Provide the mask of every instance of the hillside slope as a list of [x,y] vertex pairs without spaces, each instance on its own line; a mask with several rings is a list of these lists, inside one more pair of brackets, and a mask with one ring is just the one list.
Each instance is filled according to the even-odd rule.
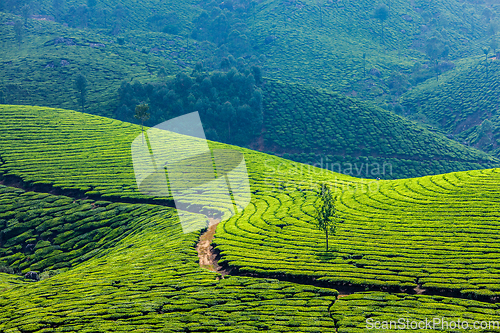
[[410,91],[401,97],[401,103],[404,107],[407,114],[414,117],[421,117],[427,122],[441,128],[460,141],[498,156],[500,144],[498,140],[500,136],[499,111],[500,90],[498,84],[500,77],[500,61],[488,59],[487,62],[484,57],[480,59],[473,59],[466,62],[453,71],[445,75],[438,81],[430,81]]
[[[380,105],[391,104],[410,83],[415,85],[453,67],[448,61],[455,61],[465,57],[482,54],[481,48],[489,45],[496,34],[499,10],[491,0],[476,4],[454,0],[441,0],[432,2],[400,0],[388,2],[385,20],[376,14],[378,4],[367,0],[343,3],[327,1],[297,0],[290,1],[268,0],[249,3],[245,1],[226,3],[220,0],[214,2],[150,0],[138,3],[126,0],[96,1],[91,7],[74,0],[68,1],[59,9],[50,0],[42,0],[28,12],[34,18],[60,21],[52,24],[61,29],[64,22],[90,35],[100,33],[99,42],[108,45],[104,40],[120,38],[133,43],[139,51],[157,53],[165,53],[183,67],[192,66],[199,61],[211,63],[215,66],[232,52],[235,57],[261,57],[267,60],[265,66],[267,76],[287,81],[300,82],[375,101]],[[2,10],[21,15],[21,9],[15,7]],[[0,25],[6,36],[12,26]],[[436,59],[445,63],[435,68],[433,64]],[[193,52],[201,43],[204,52]],[[35,21],[28,19],[28,33]],[[12,22],[23,18],[10,15]],[[9,48],[17,44],[12,37]],[[69,109],[69,105],[52,105]],[[138,77],[147,74],[139,70]],[[199,34],[199,30],[207,30],[205,34]],[[43,28],[37,34],[46,34]],[[154,64],[152,68],[166,66]],[[120,56],[130,57],[121,51]],[[197,40],[188,40],[187,35]],[[212,61],[215,54],[218,61]],[[92,66],[94,71],[100,67]],[[124,68],[123,73],[131,71]]]
[[497,160],[482,152],[462,145],[438,133],[434,133],[388,111],[347,97],[297,84],[287,84],[269,79],[264,86],[263,108],[265,124],[265,130],[260,142],[255,143],[252,147],[261,151],[269,151],[290,159],[358,177],[377,178],[395,178],[416,177],[425,175],[492,167],[497,165]]
[[[318,195],[311,190],[297,191],[300,183],[287,177],[286,173],[276,181],[286,182],[282,188],[255,194],[253,203],[238,217],[221,224],[218,228],[214,241],[221,252],[222,261],[245,273],[257,273],[261,276],[277,277],[298,276],[303,279],[321,281],[333,286],[354,285],[371,286],[396,291],[405,290],[410,292],[417,287],[432,293],[446,292],[455,296],[496,299],[500,294],[500,280],[497,273],[499,246],[498,196],[499,168],[391,181],[376,181],[362,185],[335,186],[336,208],[344,222],[338,224],[336,235],[331,240],[332,253],[325,253],[324,233],[314,229],[314,206]],[[315,175],[304,172],[302,177],[306,179]]]
[[[45,270],[40,281],[21,281],[16,283],[14,278],[6,279],[0,274],[2,293],[0,300],[0,332],[40,332],[54,331],[77,332],[129,332],[133,330],[156,332],[214,331],[225,326],[228,332],[257,332],[261,330],[273,330],[280,331],[305,330],[312,327],[323,332],[335,332],[335,325],[327,309],[334,302],[337,292],[331,289],[310,287],[269,279],[228,277],[220,280],[218,274],[199,268],[194,245],[200,233],[183,234],[174,209],[158,206],[136,205],[135,222],[129,221],[123,225],[131,228],[133,232],[116,234],[108,230],[104,236],[118,235],[110,249],[79,253],[79,263],[57,270]],[[60,259],[62,264],[70,264],[57,253],[75,238],[60,232],[56,239],[41,235],[28,241],[37,245],[35,254],[26,259],[19,256],[19,261],[43,261]],[[26,198],[33,198],[36,194],[5,187],[1,187],[2,204],[16,205],[16,197],[6,198],[4,194],[9,193]],[[70,214],[62,211],[58,219],[35,212],[42,218],[32,218],[28,230],[39,230],[35,223],[44,217],[46,224],[56,222],[62,218],[70,219]],[[45,194],[43,200],[53,202],[56,208],[59,201],[73,199]],[[7,242],[15,238],[9,235],[6,242],[0,242],[0,248],[15,251],[18,246]],[[95,241],[102,236],[89,232],[78,237],[84,241],[94,237]],[[88,220],[101,214],[96,211],[80,221]],[[66,237],[70,240],[60,245],[57,238]],[[14,218],[6,218],[9,224],[17,226]],[[12,211],[18,214],[23,211],[20,205]],[[85,204],[79,202],[75,205],[84,208]],[[94,226],[104,223],[95,220]],[[4,281],[11,284],[5,288]],[[0,253],[0,262],[5,258]],[[115,209],[121,206],[114,203]]]
[[77,74],[83,74],[87,80],[86,112],[108,116],[112,115],[117,106],[117,91],[123,81],[129,82],[133,80],[150,81],[157,79],[163,67],[166,75],[173,75],[181,71],[188,65],[194,66],[195,59],[206,57],[212,50],[209,44],[196,44],[186,50],[186,41],[179,37],[164,34],[135,32],[123,35],[119,38],[96,32],[68,28],[54,22],[39,20],[28,20],[27,26],[23,27],[23,41],[20,45],[16,42],[14,28],[15,16],[0,12],[0,45],[3,51],[0,55],[1,70],[0,87],[0,104],[13,104],[36,105],[82,110],[75,85]]
[[[8,121],[13,126],[2,128],[9,139],[0,142],[2,181],[42,192],[37,193],[2,187],[2,206],[7,209],[0,221],[11,230],[2,229],[0,262],[16,269],[44,269],[42,281],[18,284],[15,278],[0,278],[6,286],[1,298],[0,329],[9,332],[41,332],[49,330],[114,332],[135,329],[175,331],[210,331],[222,327],[231,332],[272,331],[330,331],[363,325],[358,309],[360,297],[372,310],[383,306],[385,314],[392,315],[403,308],[407,316],[421,316],[423,311],[429,316],[453,316],[452,308],[471,318],[490,318],[498,311],[496,305],[431,295],[413,296],[400,292],[418,287],[422,292],[494,300],[499,296],[497,267],[498,249],[498,168],[395,181],[372,181],[353,178],[241,148],[210,142],[211,148],[236,149],[244,154],[250,180],[251,202],[248,208],[218,225],[215,241],[225,264],[230,264],[235,272],[283,278],[306,282],[313,276],[321,288],[263,278],[231,276],[221,280],[219,274],[199,268],[194,246],[201,232],[182,233],[174,209],[156,204],[123,203],[150,199],[136,190],[130,152],[131,141],[141,133],[139,126],[70,111],[29,107],[10,106],[1,108],[2,126]],[[324,236],[312,225],[312,214],[319,182],[330,183],[338,199],[336,208],[344,218],[332,240],[334,245],[330,253],[324,253]],[[356,293],[341,301],[336,299],[337,292],[330,288],[343,285],[398,291],[398,296],[376,293]],[[89,246],[96,252],[56,268],[58,260],[82,250]],[[83,195],[106,196],[112,203],[78,199]],[[61,231],[61,218],[84,228]],[[71,196],[54,196],[45,192],[64,188]],[[30,201],[37,201],[38,209],[27,210]],[[54,227],[57,237],[41,233]],[[122,223],[124,233],[110,231]],[[441,300],[451,306],[434,307]],[[29,244],[35,244],[35,256],[27,253],[32,250]],[[421,306],[408,308],[409,301]],[[391,307],[384,307],[391,300]]]

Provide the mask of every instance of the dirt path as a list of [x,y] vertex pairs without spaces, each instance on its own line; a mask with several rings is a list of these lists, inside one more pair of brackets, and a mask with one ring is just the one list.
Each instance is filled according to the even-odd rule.
[[215,234],[217,226],[220,222],[220,219],[209,218],[209,226],[206,232],[201,235],[198,244],[196,245],[196,249],[198,253],[200,267],[216,272],[220,273],[223,277],[231,272],[224,269],[218,265],[218,255],[213,251],[213,247],[211,244]]

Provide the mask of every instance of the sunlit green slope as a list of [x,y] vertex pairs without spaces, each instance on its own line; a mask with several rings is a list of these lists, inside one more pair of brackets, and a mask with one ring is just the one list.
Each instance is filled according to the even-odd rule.
[[498,214],[500,173],[497,169],[448,174],[396,181],[376,181],[364,185],[336,186],[337,208],[345,221],[338,225],[336,236],[331,239],[333,254],[329,256],[319,255],[324,248],[321,232],[314,229],[313,206],[317,198],[312,191],[297,191],[298,183],[291,182],[272,192],[256,193],[252,203],[239,218],[232,219],[218,227],[215,241],[225,263],[238,267],[242,272],[256,272],[267,276],[294,275],[341,285],[366,285],[398,290],[410,290],[418,286],[429,291],[437,292],[444,290],[474,297],[490,297],[500,295],[500,282],[498,278],[499,228]]
[[[313,328],[317,331],[335,332],[334,322],[329,315],[328,308],[335,301],[336,291],[331,289],[323,289],[267,279],[228,277],[219,281],[218,274],[200,268],[197,262],[198,258],[194,246],[200,233],[183,234],[173,209],[157,206],[135,205],[135,218],[124,223],[132,232],[113,233],[109,228],[98,228],[100,213],[96,212],[75,224],[82,224],[93,216],[97,218],[86,232],[81,234],[80,239],[98,241],[109,236],[114,240],[113,245],[106,250],[79,253],[79,263],[54,271],[44,271],[42,281],[27,283],[0,273],[0,287],[2,292],[0,298],[0,332],[128,332],[137,330],[151,332],[213,332],[221,328],[228,332],[256,332],[260,330],[288,332]],[[64,258],[51,252],[63,252],[67,247],[68,242],[61,244],[56,238],[65,237],[75,241],[74,235],[83,229],[73,224],[68,233],[61,230],[55,239],[49,236],[33,236],[29,243],[41,245],[28,259],[17,256],[24,261],[51,260],[69,264]],[[44,194],[42,202],[52,202],[54,207],[60,204],[59,219],[43,213],[43,209],[30,211],[41,218],[32,216],[30,230],[39,230],[33,226],[43,217],[47,220],[39,226],[63,219],[69,219],[72,215],[65,211],[63,201],[72,199]],[[38,194],[2,187],[2,206],[9,201],[15,207],[19,198],[5,198],[6,191],[23,199],[32,198]],[[8,243],[12,238],[0,243],[0,248],[15,251],[17,246]],[[2,217],[15,227],[27,224],[13,218]],[[83,213],[87,203],[75,202]],[[91,232],[92,227],[106,233],[99,235]],[[19,215],[22,211],[21,206],[10,210]],[[107,220],[119,220],[119,215]],[[73,249],[80,247],[73,241]],[[94,257],[90,259],[92,252],[96,252]],[[0,255],[0,262],[4,259],[4,255]]]
[[[296,146],[304,148],[296,154],[287,157],[320,166],[323,159],[323,168],[336,171],[340,170],[347,175],[375,178],[408,177],[436,173],[498,166],[497,160],[481,152],[465,147],[433,134],[383,110],[365,106],[354,101],[326,93],[319,95],[317,91],[298,86],[296,90],[289,90],[287,86],[276,84],[279,94],[290,97],[291,104],[274,93],[268,99],[276,101],[268,105],[270,124],[264,136],[269,147],[255,147],[265,151],[282,146],[276,152],[297,151]],[[0,127],[5,135],[0,138],[0,154],[3,164],[0,168],[7,175],[19,175],[25,182],[40,185],[44,184],[64,189],[79,189],[90,195],[102,195],[106,197],[136,198],[144,196],[137,191],[129,145],[140,133],[140,127],[110,119],[69,111],[45,108],[17,106],[0,106]],[[247,154],[259,156],[256,160],[269,159],[276,163],[283,163],[278,159],[246,150]],[[327,103],[325,109],[316,107],[321,102]],[[66,148],[70,150],[72,159],[68,159]],[[339,110],[339,103],[346,104]],[[296,109],[304,111],[292,114]],[[305,120],[295,119],[300,115]],[[363,118],[363,123],[354,121]],[[314,130],[308,131],[311,127],[313,123]],[[100,153],[95,152],[98,145]],[[322,128],[324,135],[319,135]],[[374,149],[380,144],[382,148]]]
[[[140,132],[141,127],[71,111],[11,106],[1,108],[2,126],[9,121],[15,127],[3,127],[2,134],[9,134],[9,140],[0,141],[3,180],[26,186],[34,185],[37,190],[66,188],[76,195],[84,194],[105,196],[112,203],[30,192],[2,186],[2,230],[0,262],[17,270],[38,269],[43,280],[22,285],[2,273],[0,329],[7,332],[86,331],[112,332],[139,329],[150,331],[212,331],[223,328],[227,331],[332,331],[364,326],[358,310],[361,303],[374,310],[381,309],[389,316],[403,306],[409,315],[452,316],[454,308],[471,317],[485,318],[497,309],[491,305],[431,296],[356,294],[335,302],[335,290],[247,277],[231,277],[217,281],[217,274],[199,268],[194,247],[200,232],[183,234],[174,209],[159,205],[121,202],[148,198],[137,192],[130,155],[130,143]],[[252,196],[250,204],[243,212],[218,225],[215,242],[224,262],[245,273],[321,283],[328,287],[345,285],[401,291],[419,287],[429,293],[442,293],[490,300],[498,295],[498,193],[499,174],[497,169],[465,172],[394,181],[360,180],[244,149],[210,142],[212,148],[232,148],[243,152],[248,170]],[[329,182],[338,198],[337,208],[345,220],[331,239],[332,252],[324,254],[324,237],[313,225],[312,214],[319,182]],[[430,303],[441,301],[451,305],[437,308]],[[95,250],[83,256],[81,248]],[[409,301],[421,303],[408,309]]]

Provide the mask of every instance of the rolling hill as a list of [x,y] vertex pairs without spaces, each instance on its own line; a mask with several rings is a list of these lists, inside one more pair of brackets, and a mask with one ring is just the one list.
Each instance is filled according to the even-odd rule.
[[[352,94],[342,86],[362,92],[364,88],[355,86],[361,69],[354,69],[344,57],[351,53],[342,50],[340,41],[324,41],[324,45],[335,45],[335,49],[320,47],[299,47],[298,43],[305,45],[303,34],[327,35],[303,28],[318,17],[317,7],[311,3],[281,6],[271,1],[264,1],[255,8],[255,16],[241,16],[255,34],[257,40],[265,39],[263,28],[272,23],[277,31],[286,27],[277,23],[276,16],[282,6],[285,14],[295,18],[285,26],[294,33],[284,39],[280,37],[271,43],[261,45],[257,54],[268,54],[262,62],[268,83],[264,90],[263,109],[266,125],[263,135],[248,146],[304,163],[329,166],[353,176],[373,178],[403,178],[496,166],[496,159],[456,144],[439,133],[432,134],[382,110],[312,87],[314,85],[380,102],[375,98]],[[0,25],[5,32],[0,39],[4,51],[1,56],[3,74],[0,80],[0,103],[34,105],[80,110],[75,79],[82,72],[88,79],[86,112],[112,117],[119,106],[118,91],[123,81],[161,84],[166,78],[182,72],[190,73],[197,62],[202,60],[210,69],[224,53],[212,42],[189,39],[185,36],[158,32],[136,22],[152,2],[143,4],[136,17],[127,16],[127,28],[115,36],[96,24],[91,24],[84,30],[66,27],[60,23],[44,20],[37,16],[26,20],[23,42],[17,46],[13,24],[20,18],[10,14],[0,13]],[[391,53],[381,50],[389,46],[373,40],[375,20],[369,18],[371,4],[362,2],[357,7],[324,5],[324,31],[343,31],[336,35],[355,40],[360,45],[371,45],[382,49],[369,53],[366,67],[370,66],[370,54],[391,57]],[[442,105],[442,94],[454,95],[458,91],[440,92],[431,79],[403,97],[402,103],[409,114],[425,115],[429,121],[449,116],[445,113],[434,117],[434,113],[451,107]],[[474,127],[456,138],[461,143],[468,142],[476,148],[496,154],[495,127],[496,118],[492,116],[492,130],[487,121],[484,127]],[[202,10],[192,3],[166,3],[161,4],[182,14],[183,29],[189,30],[194,16]],[[417,29],[404,40],[409,44],[418,37],[419,18],[412,21],[390,16],[389,21],[396,25],[387,28],[386,37],[391,41],[396,27]],[[392,4],[391,10],[395,12],[414,12],[416,18],[426,11],[452,11],[454,4],[443,1],[433,9],[409,6],[403,2]],[[402,57],[397,72],[411,73],[415,58],[422,62],[422,54],[413,50],[410,58]],[[494,110],[494,97],[486,84],[480,91],[490,96],[479,106],[470,101],[471,109]],[[355,35],[345,23],[334,21],[348,18],[353,15],[366,15]],[[391,73],[362,80],[375,91],[378,84],[387,85]],[[273,60],[287,65],[298,60],[303,67],[292,65],[285,76],[273,70]],[[328,85],[309,80],[300,80],[299,71],[320,78],[319,71],[329,71],[324,80]],[[452,37],[479,43],[482,37],[462,31]],[[455,69],[443,74],[439,82],[448,82],[448,78],[463,73],[459,64]],[[316,64],[303,58],[316,59],[311,53],[313,49],[328,53]],[[280,43],[287,44],[286,52],[281,50],[271,57],[269,52]],[[53,15],[50,3],[43,2],[39,12]],[[365,117],[342,105],[353,105],[364,110]],[[372,172],[374,166],[390,165],[390,171]],[[455,17],[449,22],[455,30],[462,18]],[[117,2],[108,6],[125,5],[131,13],[135,6]],[[388,67],[392,58],[378,61]],[[373,122],[384,123],[383,132]],[[289,84],[290,79],[308,84]],[[296,109],[302,109],[310,116],[306,117]],[[303,56],[292,55],[298,51],[305,52]],[[334,62],[330,58],[336,56],[342,57]],[[277,78],[282,78],[286,83],[277,83]],[[318,131],[303,132],[317,127]],[[332,62],[338,72],[329,67]],[[353,78],[347,72],[356,72]]]
[[482,168],[481,165],[494,167],[497,162],[488,155],[460,144],[439,133],[432,132],[386,110],[340,95],[298,84],[287,84],[269,79],[263,88],[263,95],[265,127],[262,137],[252,147],[261,151],[271,152],[290,159],[358,177],[391,179],[413,177],[456,171],[462,171]]
[[404,107],[407,114],[440,128],[458,141],[480,149],[497,156],[499,152],[499,131],[498,127],[499,103],[499,91],[497,83],[500,75],[500,62],[483,57],[465,62],[455,70],[445,75],[438,81],[429,81],[403,95],[400,102]]
[[[68,111],[30,107],[8,106],[1,109],[2,125],[8,121],[14,126],[2,130],[11,139],[0,142],[2,182],[26,189],[1,186],[2,216],[0,222],[9,229],[2,229],[0,263],[18,271],[38,270],[42,281],[18,281],[15,275],[1,274],[2,286],[0,328],[6,332],[85,331],[117,332],[134,329],[174,331],[211,331],[222,328],[227,332],[272,331],[363,331],[367,311],[374,313],[374,320],[399,315],[412,320],[435,316],[452,319],[458,316],[472,320],[493,320],[499,308],[491,302],[498,298],[497,259],[498,255],[497,186],[499,175],[497,169],[462,172],[411,179],[370,181],[333,173],[238,147],[210,142],[211,148],[232,149],[243,152],[247,166],[252,196],[250,206],[217,226],[214,244],[222,257],[220,263],[234,270],[222,280],[220,274],[200,268],[194,247],[201,232],[182,233],[175,210],[140,193],[134,187],[134,176],[130,153],[131,142],[140,132],[140,127],[100,117]],[[311,223],[318,184],[328,182],[337,196],[337,209],[344,219],[332,240],[335,244],[331,253],[324,253],[324,237]],[[351,294],[337,300],[335,287]],[[353,292],[357,288],[375,290],[370,292]],[[65,191],[66,195],[55,195],[56,190]],[[410,295],[417,292],[429,295]]]
[[[104,78],[98,72],[107,70],[114,74],[106,79],[115,79],[118,73],[122,73],[121,79],[139,78],[147,79],[162,67],[171,68],[170,63],[113,47],[118,57],[113,57],[106,52],[118,37],[128,45],[130,50],[152,53],[176,62],[175,68],[193,67],[199,61],[218,67],[221,60],[232,53],[236,57],[266,59],[264,66],[266,76],[290,82],[299,82],[373,101],[382,106],[394,104],[401,93],[413,86],[453,67],[452,62],[482,53],[481,49],[489,45],[495,37],[499,10],[493,1],[485,1],[479,4],[450,0],[442,0],[433,2],[400,0],[388,2],[388,14],[385,20],[377,18],[376,9],[379,4],[367,0],[345,3],[329,1],[296,0],[290,1],[267,0],[253,2],[236,1],[230,5],[223,2],[169,1],[150,0],[138,3],[125,0],[97,1],[90,7],[78,1],[66,1],[64,6],[58,9],[52,1],[44,0],[31,7],[28,16],[25,37],[32,35],[45,36],[44,44],[55,28],[59,37],[71,37],[71,31],[78,31],[91,38],[75,41],[79,45],[92,42],[109,46],[102,53],[91,52],[94,62],[84,61],[79,57],[87,57],[90,52],[82,51],[65,60],[98,76],[93,79],[95,85],[102,87]],[[20,16],[3,14],[1,27],[5,49],[17,49],[12,27],[15,20],[23,20],[21,9],[14,6],[3,10]],[[24,38],[23,46],[30,49],[31,57],[27,58],[28,64],[36,59],[41,47],[30,38]],[[19,84],[28,84],[33,73],[26,73]],[[57,52],[50,51],[55,57],[42,64],[62,60]],[[19,60],[10,56],[0,60],[6,62]],[[109,68],[108,62],[118,62],[119,67]],[[49,106],[71,108],[75,105],[51,105]],[[443,64],[434,69],[435,58]],[[139,67],[132,69],[125,59]],[[223,38],[217,35],[217,29],[224,32]],[[200,29],[209,30],[204,34],[199,34]],[[64,28],[63,23],[77,29]],[[96,93],[92,99],[102,100]],[[27,104],[26,100],[15,103]],[[107,90],[100,88],[95,93]]]
[[212,51],[211,46],[207,44],[194,44],[190,49],[185,49],[186,43],[184,39],[163,34],[142,32],[124,34],[118,39],[114,36],[104,35],[97,32],[69,28],[54,22],[42,20],[29,20],[23,31],[23,43],[19,46],[16,41],[13,25],[17,17],[0,12],[0,24],[2,31],[0,42],[3,51],[0,58],[2,65],[2,75],[0,80],[1,102],[5,104],[17,104],[46,106],[70,109],[80,109],[75,82],[77,75],[81,73],[87,77],[87,91],[86,112],[108,116],[112,116],[113,112],[117,106],[117,91],[124,79],[129,82],[133,80],[150,81],[155,80],[163,68],[166,75],[172,75],[181,71],[188,65],[194,66],[193,59],[200,58]]

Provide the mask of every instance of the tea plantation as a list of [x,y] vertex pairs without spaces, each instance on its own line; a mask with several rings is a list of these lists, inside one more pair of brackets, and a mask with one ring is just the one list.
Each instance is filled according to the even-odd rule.
[[463,142],[498,156],[500,145],[498,141],[500,137],[498,116],[499,112],[499,100],[500,94],[497,83],[500,79],[500,62],[496,60],[487,60],[483,57],[465,62],[454,71],[446,74],[438,81],[431,80],[414,89],[402,96],[401,103],[405,108],[405,112],[411,116],[424,116],[427,122],[441,128],[454,136],[458,141]]
[[[1,275],[0,328],[1,332],[119,332],[123,331],[204,332],[211,331],[250,332],[262,330],[286,332],[297,331],[335,332],[335,326],[328,312],[329,306],[335,301],[337,292],[332,289],[310,287],[275,280],[231,277],[219,279],[218,274],[201,269],[193,246],[200,233],[183,234],[173,209],[159,206],[135,205],[133,210],[129,207],[133,219],[123,220],[126,209],[107,221],[124,221],[125,230],[115,233],[98,218],[103,215],[99,208],[89,209],[90,203],[77,202],[72,203],[83,212],[87,212],[88,217],[80,216],[81,226],[87,221],[87,231],[70,223],[63,224],[74,228],[59,233],[55,239],[46,235],[31,235],[31,240],[21,241],[19,236],[13,238],[12,231],[4,234],[0,249],[18,253],[19,262],[32,262],[41,270],[47,260],[60,263],[65,260],[58,270],[44,270],[42,281],[28,283]],[[73,215],[67,211],[69,198],[24,192],[17,189],[2,187],[2,207],[7,207],[10,201],[10,212],[20,216],[26,209],[17,202],[51,203],[50,207],[34,211],[47,221],[39,225],[55,224],[62,219],[70,219]],[[20,254],[26,243],[37,244],[37,249],[31,259]],[[21,229],[26,223],[3,216],[12,229]],[[67,258],[81,249],[85,249],[78,254],[78,260],[72,262]],[[34,232],[39,230],[34,219],[28,230]],[[2,252],[0,259],[9,264],[11,259]],[[114,240],[111,247],[102,246],[107,240]],[[87,246],[97,241],[96,252]],[[83,247],[75,240],[81,240],[88,245]],[[118,208],[128,205],[109,204]],[[62,244],[57,238],[69,239]],[[49,215],[50,211],[56,212],[56,217]],[[66,249],[74,249],[68,256]]]
[[222,254],[223,262],[238,267],[240,271],[270,276],[300,276],[305,279],[323,281],[336,285],[363,285],[380,287],[390,290],[410,290],[418,286],[424,289],[438,291],[443,290],[460,295],[469,295],[476,298],[487,298],[500,296],[500,281],[498,277],[498,240],[500,236],[498,229],[498,185],[500,174],[497,169],[492,169],[392,181],[375,181],[363,185],[337,186],[337,207],[345,221],[338,226],[333,248],[334,254],[326,257],[320,253],[324,247],[320,232],[313,229],[313,205],[317,197],[312,191],[297,191],[294,182],[273,193],[256,193],[251,206],[244,211],[241,217],[230,220],[219,227],[214,241]]
[[[498,190],[499,172],[495,169],[464,172],[402,180],[361,180],[245,149],[211,142],[211,148],[240,150],[244,155],[250,180],[252,200],[246,209],[218,226],[214,242],[222,257],[219,263],[233,267],[233,273],[222,278],[220,274],[200,268],[195,247],[201,232],[183,233],[174,209],[167,206],[169,197],[158,201],[137,191],[130,153],[131,141],[140,134],[140,127],[100,117],[69,111],[37,107],[3,106],[0,111],[3,137],[0,146],[2,180],[6,183],[36,190],[30,191],[4,186],[0,188],[1,211],[0,265],[8,274],[0,273],[0,330],[7,332],[96,332],[140,331],[155,332],[253,332],[354,332],[363,330],[367,318],[394,318],[402,313],[411,318],[431,317],[489,319],[498,312],[496,304],[460,299],[466,297],[492,301],[498,296]],[[344,219],[332,241],[332,251],[324,254],[324,237],[312,224],[312,213],[319,182],[329,182],[338,198],[337,208]],[[355,293],[337,300],[335,287],[370,288],[397,292],[393,294],[379,292]],[[13,273],[37,271],[41,280],[36,283]],[[430,295],[409,295],[416,286]],[[438,294],[449,294],[458,298],[443,297]],[[48,191],[68,194],[55,196]]]
[[264,86],[264,114],[266,123],[263,138],[263,146],[256,145],[252,146],[262,151],[270,151],[286,158],[358,177],[377,178],[403,178],[497,166],[498,160],[482,152],[462,145],[438,133],[434,133],[388,111],[338,94],[312,88],[298,84],[287,84],[269,79]]

